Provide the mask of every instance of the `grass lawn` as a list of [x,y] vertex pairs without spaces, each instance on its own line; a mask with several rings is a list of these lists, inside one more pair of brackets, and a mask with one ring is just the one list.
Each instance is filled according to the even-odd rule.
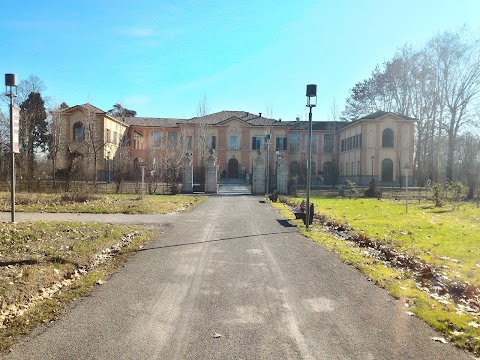
[[[479,229],[480,210],[474,204],[462,203],[457,210],[448,204],[438,209],[429,203],[410,202],[406,213],[405,202],[372,199],[312,198],[315,208],[315,214],[327,221],[348,229],[355,234],[393,248],[400,253],[420,259],[429,265],[435,267],[448,283],[471,284],[473,289],[480,289],[480,234]],[[405,301],[406,311],[423,319],[433,327],[445,334],[445,338],[453,342],[458,346],[480,355],[480,294],[473,295],[468,304],[462,299],[456,299],[448,294],[436,294],[429,291],[426,283],[419,282],[411,271],[393,267],[387,262],[373,257],[363,248],[358,247],[355,243],[336,236],[316,222],[307,233],[301,221],[294,221],[301,227],[304,234],[340,256],[344,261],[358,268],[370,279],[387,290],[395,297]],[[292,217],[288,206],[279,204],[287,217]],[[288,202],[300,203],[301,199],[287,199]]]
[[[199,196],[179,195],[145,195],[142,200],[140,195],[120,194],[69,194],[25,193],[17,193],[15,199],[16,211],[23,212],[87,213],[112,213],[135,214],[166,214],[179,211],[184,210],[195,203],[204,200],[204,197]],[[10,211],[11,207],[10,197],[10,193],[6,192],[0,192],[0,211]]]

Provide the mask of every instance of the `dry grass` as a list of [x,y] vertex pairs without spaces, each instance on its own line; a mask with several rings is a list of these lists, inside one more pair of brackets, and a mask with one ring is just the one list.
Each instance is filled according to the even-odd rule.
[[[187,209],[196,203],[203,201],[205,198],[200,196],[182,195],[145,195],[143,199],[138,195],[114,194],[68,193],[60,194],[36,193],[18,193],[16,196],[16,211],[21,212],[42,212],[65,213],[107,213],[111,214],[115,213],[134,214],[166,214]],[[10,198],[10,194],[4,192],[0,194],[0,211],[10,211],[11,205]]]

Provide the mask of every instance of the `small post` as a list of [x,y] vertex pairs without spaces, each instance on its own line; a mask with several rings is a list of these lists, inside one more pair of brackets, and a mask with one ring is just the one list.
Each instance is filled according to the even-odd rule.
[[404,166],[403,170],[405,171],[405,179],[406,197],[405,196],[406,203],[406,213],[408,213],[408,175],[410,168],[410,167],[407,162]]
[[144,199],[144,179],[145,171],[145,167],[142,163],[142,165],[140,165],[141,171],[141,176],[142,180],[141,183],[141,199]]

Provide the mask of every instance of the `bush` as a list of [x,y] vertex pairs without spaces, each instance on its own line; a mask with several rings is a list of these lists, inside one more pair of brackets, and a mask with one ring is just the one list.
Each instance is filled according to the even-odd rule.
[[380,199],[382,195],[380,188],[379,188],[375,179],[372,179],[369,184],[369,188],[364,192],[364,196],[368,198],[375,198]]
[[350,198],[354,197],[352,198],[356,199],[358,195],[358,190],[356,186],[356,183],[349,180],[347,180],[347,186],[346,186],[348,194],[349,194],[349,198]]
[[99,197],[93,194],[89,193],[72,192],[70,193],[63,193],[60,198],[61,201],[65,203],[83,203],[87,201],[99,200]]

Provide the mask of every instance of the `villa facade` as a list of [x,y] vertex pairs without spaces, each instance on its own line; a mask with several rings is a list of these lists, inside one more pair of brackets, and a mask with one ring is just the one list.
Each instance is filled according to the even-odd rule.
[[[72,106],[62,112],[66,146],[58,166],[59,170],[68,167],[69,155],[73,152],[81,154],[87,167],[96,164],[97,179],[103,181],[114,179],[121,150],[127,146],[133,171],[141,164],[152,174],[160,174],[165,169],[164,165],[173,161],[178,161],[186,154],[190,154],[195,168],[200,168],[208,150],[213,149],[222,177],[248,179],[252,172],[254,159],[260,155],[265,158],[272,184],[275,184],[276,162],[281,157],[287,161],[291,182],[304,183],[306,174],[306,159],[308,140],[308,121],[286,121],[270,119],[258,114],[241,111],[223,111],[189,119],[131,117],[120,119],[111,116],[104,111],[89,104]],[[386,185],[392,185],[401,181],[405,164],[412,168],[415,119],[380,111],[352,122],[338,121],[312,121],[312,183],[319,185],[333,185],[350,180],[364,186],[373,178]]]

